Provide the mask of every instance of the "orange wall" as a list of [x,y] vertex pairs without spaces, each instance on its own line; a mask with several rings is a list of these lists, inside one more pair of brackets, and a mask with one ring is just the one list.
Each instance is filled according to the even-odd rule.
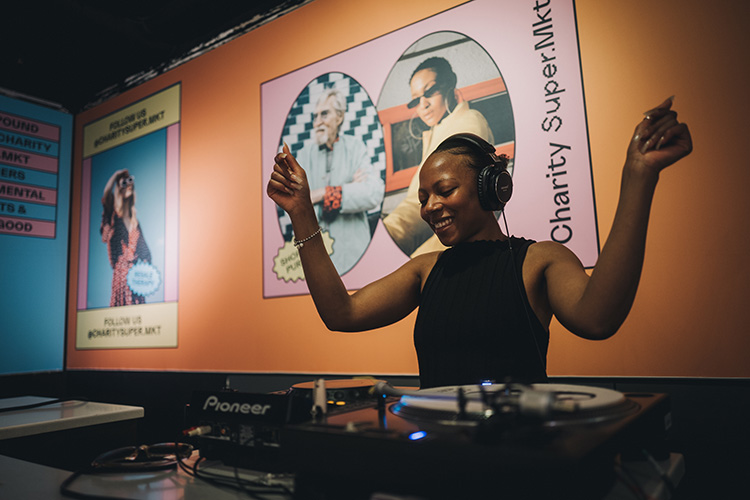
[[[625,146],[642,112],[674,93],[681,119],[690,124],[696,145],[693,155],[663,173],[654,204],[641,286],[630,316],[618,334],[604,342],[582,341],[553,323],[549,363],[550,375],[748,377],[750,342],[741,312],[750,288],[748,253],[748,198],[744,192],[750,182],[743,142],[748,136],[743,117],[750,115],[745,94],[747,39],[742,23],[750,17],[750,3],[721,1],[715,8],[700,0],[607,2],[580,0],[576,4],[600,235],[605,242],[614,213]],[[182,88],[180,171],[179,349],[76,351],[74,333],[68,333],[68,368],[266,372],[413,374],[417,369],[412,343],[413,315],[393,326],[365,334],[349,335],[328,332],[317,316],[309,296],[263,300],[262,287],[261,196],[265,185],[260,170],[260,83],[461,3],[449,0],[348,2],[340,0],[318,0],[75,118],[79,138],[84,124],[181,80]],[[70,276],[77,276],[81,148],[75,144]],[[75,302],[70,302],[68,332],[75,332]],[[70,297],[76,297],[75,279],[70,284]]]

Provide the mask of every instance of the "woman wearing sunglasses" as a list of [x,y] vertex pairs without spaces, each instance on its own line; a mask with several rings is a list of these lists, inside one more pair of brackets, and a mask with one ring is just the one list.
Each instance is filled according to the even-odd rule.
[[115,172],[109,179],[105,186],[102,199],[103,211],[100,229],[103,241],[107,246],[110,263],[113,269],[112,288],[110,303],[111,307],[145,303],[145,297],[133,292],[127,282],[128,272],[138,260],[151,263],[151,254],[136,216],[134,176],[130,174],[126,168]]
[[[422,147],[422,160],[418,168],[443,140],[457,133],[472,133],[493,144],[494,138],[486,118],[478,111],[470,108],[466,101],[459,101],[456,88],[457,78],[449,62],[441,57],[430,57],[422,62],[413,72],[409,82],[412,99],[406,104],[416,115],[409,126],[410,134],[419,137],[412,122],[417,118],[428,128],[421,133]],[[405,198],[383,221],[388,232],[402,251],[413,257],[420,254],[445,248],[439,241],[428,225],[421,220],[418,196],[419,169],[412,179]]]

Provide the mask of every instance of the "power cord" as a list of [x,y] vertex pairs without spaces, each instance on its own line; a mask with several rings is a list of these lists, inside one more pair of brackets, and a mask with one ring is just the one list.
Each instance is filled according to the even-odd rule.
[[89,467],[89,468],[74,472],[61,483],[59,491],[64,496],[84,500],[134,500],[129,498],[106,496],[100,495],[88,494],[71,490],[70,487],[74,481],[83,475],[92,474],[97,474],[103,472],[95,469],[94,467]]
[[641,452],[656,471],[659,474],[660,478],[669,492],[670,496],[674,496],[676,488],[674,484],[671,479],[661,466],[651,454],[648,450],[642,448]]
[[279,493],[287,495],[291,498],[292,494],[291,490],[282,485],[270,485],[266,484],[261,481],[256,481],[240,478],[238,468],[235,467],[235,477],[231,478],[226,476],[201,469],[199,466],[205,459],[205,457],[200,457],[191,465],[187,464],[184,459],[178,460],[178,465],[185,473],[194,478],[199,479],[217,487],[224,487],[241,492],[253,498],[262,498],[257,495]]

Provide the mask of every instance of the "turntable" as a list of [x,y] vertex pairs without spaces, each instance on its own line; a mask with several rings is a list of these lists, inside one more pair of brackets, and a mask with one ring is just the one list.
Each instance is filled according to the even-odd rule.
[[369,498],[376,492],[415,496],[419,498],[600,498],[614,482],[614,461],[618,453],[653,448],[663,442],[669,419],[669,400],[665,394],[625,394],[606,388],[562,384],[455,386],[413,391],[399,391],[379,381],[374,388],[382,393],[367,406],[333,412],[317,421],[286,426],[281,433],[282,451],[296,473],[295,495],[299,498],[344,499]]
[[404,418],[432,428],[459,426],[475,427],[483,423],[509,416],[517,422],[521,420],[544,427],[579,424],[594,424],[617,419],[637,411],[638,405],[618,391],[604,388],[556,384],[544,384],[522,385],[517,384],[495,385],[487,385],[442,387],[417,391],[389,391],[393,394],[401,396],[400,401],[390,409],[393,413]]

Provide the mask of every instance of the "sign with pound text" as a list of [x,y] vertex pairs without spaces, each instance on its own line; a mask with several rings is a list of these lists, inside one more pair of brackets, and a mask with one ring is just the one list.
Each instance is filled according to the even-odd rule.
[[177,319],[180,101],[180,85],[176,84],[84,126],[84,151],[82,168],[80,246],[78,276],[76,349],[89,349],[177,347]]
[[0,280],[4,293],[0,308],[3,325],[0,337],[0,374],[57,370],[62,370],[63,357],[70,202],[71,150],[73,117],[69,114],[0,95],[0,249]]
[[0,234],[7,234],[31,237],[54,238],[56,234],[58,179],[60,167],[60,126],[30,119],[0,110]]

